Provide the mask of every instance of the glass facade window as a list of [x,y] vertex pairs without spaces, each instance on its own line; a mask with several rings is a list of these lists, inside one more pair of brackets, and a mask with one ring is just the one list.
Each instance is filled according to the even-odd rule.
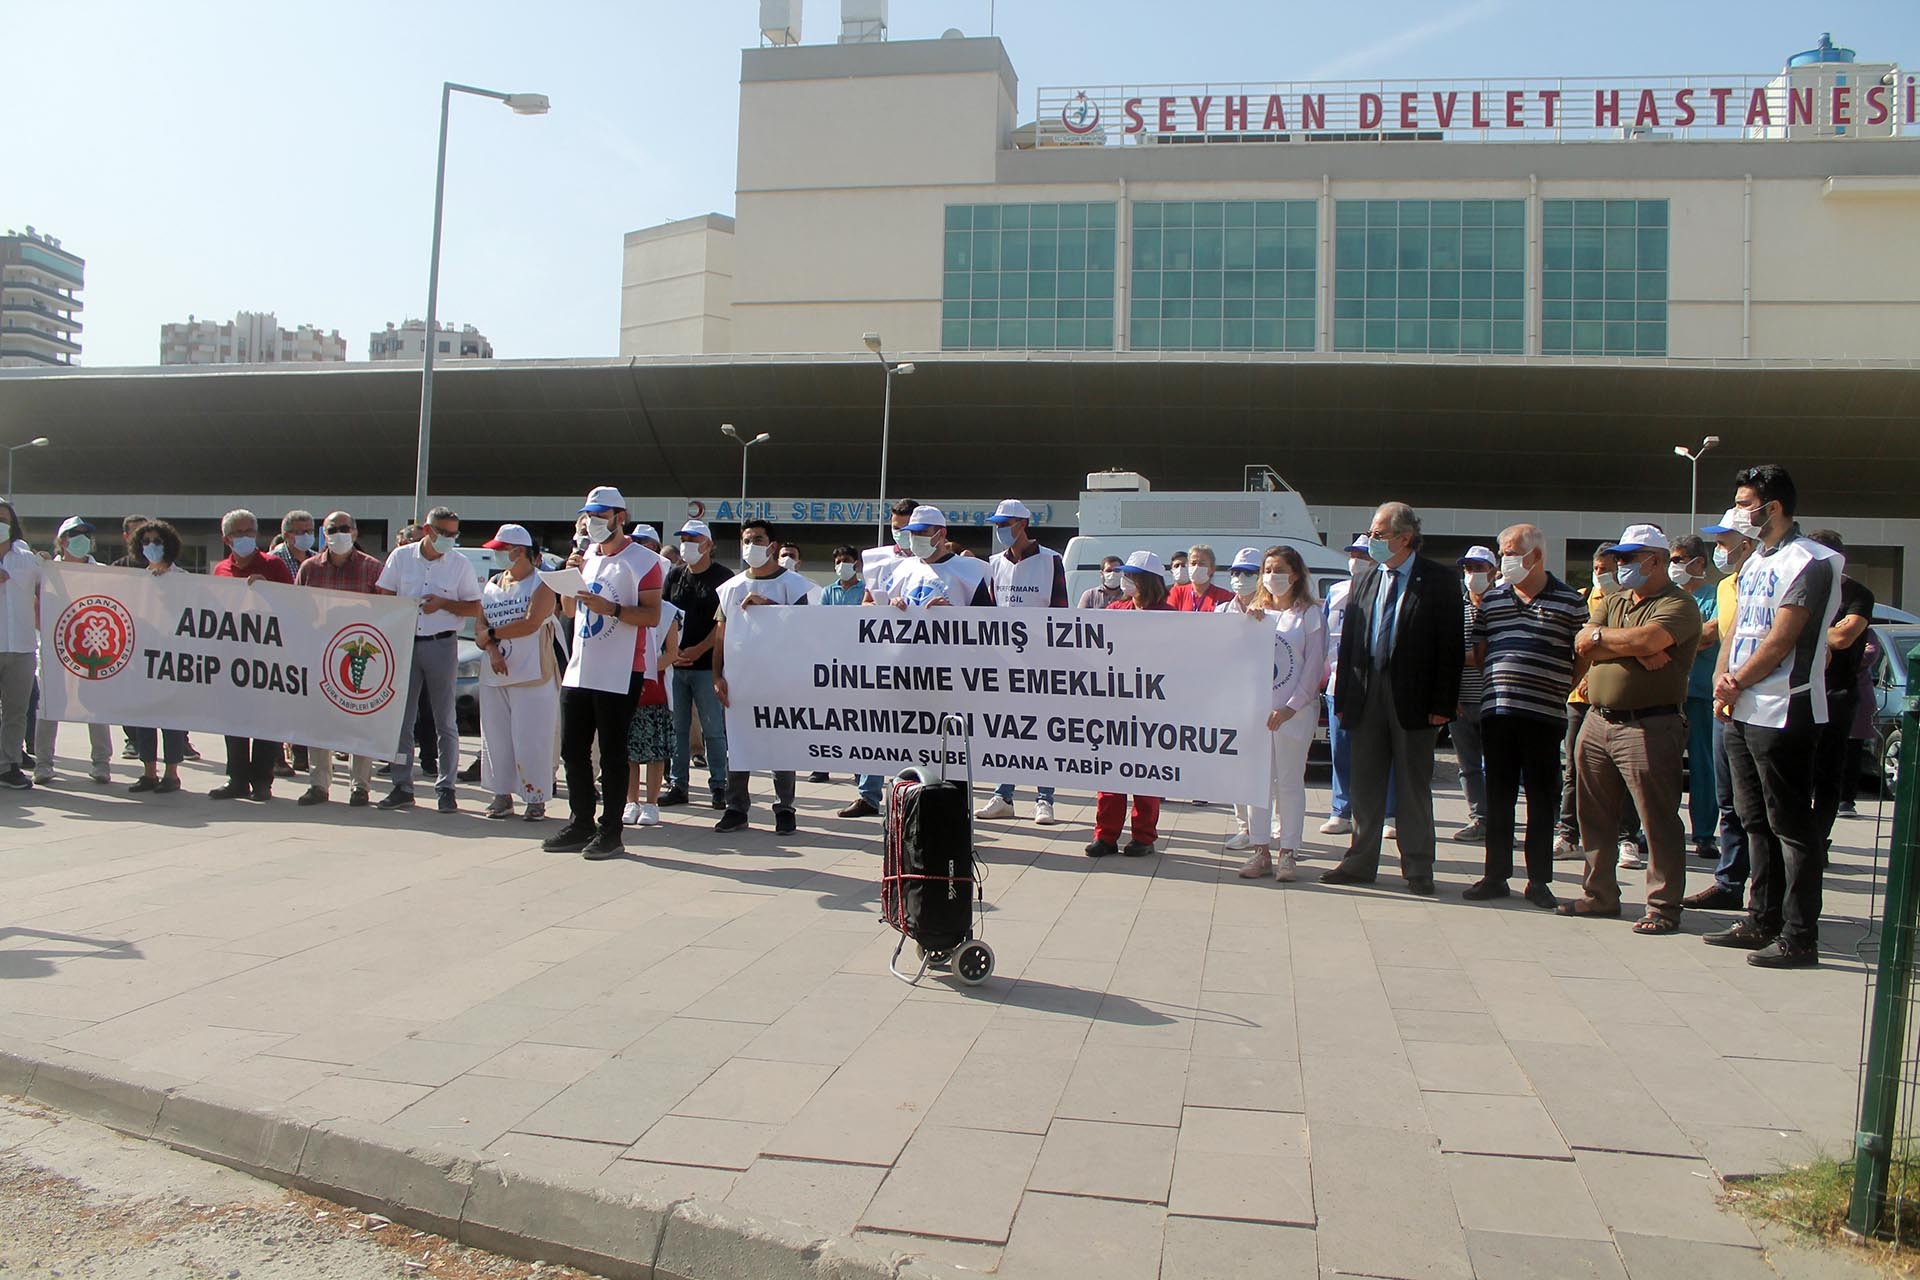
[[1132,206],[1129,347],[1140,350],[1314,351],[1317,245],[1317,201],[1275,201],[1140,202]]
[[1525,346],[1525,202],[1520,200],[1343,200],[1335,203],[1333,347],[1337,350],[1396,353],[1523,354]]
[[945,212],[942,348],[949,350],[1048,349],[1108,349],[1113,347],[1116,249],[1115,203],[948,205]]
[[1668,353],[1667,322],[1669,229],[1667,200],[1544,200],[1542,209],[1541,350],[1543,354],[1665,357]]

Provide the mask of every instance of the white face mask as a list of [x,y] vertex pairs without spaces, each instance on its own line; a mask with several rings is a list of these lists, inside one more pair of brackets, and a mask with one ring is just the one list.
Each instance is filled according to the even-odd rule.
[[1230,583],[1235,595],[1243,599],[1249,598],[1254,594],[1259,582],[1257,575],[1242,571],[1230,571]]
[[1528,574],[1525,557],[1524,555],[1503,555],[1501,559],[1501,576],[1509,584],[1515,584],[1524,580]]
[[12,541],[12,529],[10,524],[4,521],[0,521],[0,545],[4,545]]
[[704,552],[704,546],[699,542],[683,541],[678,544],[680,554],[683,560],[690,563],[699,561]]
[[1683,589],[1689,588],[1694,580],[1694,576],[1689,573],[1685,563],[1669,563],[1668,575],[1670,580],[1677,586]]
[[796,569],[798,561],[794,556],[781,556],[778,562],[782,568],[790,571]]
[[909,549],[913,555],[924,560],[932,557],[935,553],[936,544],[934,538],[930,535],[916,534],[908,534]]
[[767,563],[771,555],[771,548],[763,544],[742,544],[742,557],[745,563],[751,568],[760,568]]
[[1469,590],[1475,594],[1484,594],[1491,585],[1492,574],[1490,572],[1477,571],[1466,573],[1465,578]]
[[836,577],[843,582],[851,582],[857,577],[859,570],[858,565],[851,561],[843,561],[836,564]]
[[895,530],[894,539],[896,546],[903,551],[910,550],[911,536],[903,528]]
[[1349,568],[1350,578],[1357,578],[1363,566],[1369,564],[1371,560],[1364,558],[1350,557],[1349,562]]
[[1286,597],[1292,586],[1291,574],[1272,572],[1262,574],[1262,584],[1271,598],[1278,600]]
[[1604,595],[1610,595],[1619,589],[1615,572],[1604,572],[1595,575],[1595,589],[1599,591]]
[[1193,564],[1190,569],[1189,578],[1192,585],[1196,587],[1205,587],[1210,583],[1213,573],[1212,568],[1203,564]]
[[1749,540],[1760,540],[1765,528],[1755,521],[1756,514],[1764,509],[1768,504],[1764,503],[1751,511],[1735,507],[1733,513],[1734,519],[1733,530]]
[[1121,586],[1122,574],[1117,570],[1108,570],[1102,572],[1101,579],[1103,587],[1109,590],[1117,589]]
[[1172,567],[1171,574],[1172,581],[1175,585],[1188,584],[1190,580],[1189,568],[1184,564]]
[[90,537],[84,534],[76,534],[69,537],[67,544],[68,554],[77,559],[84,559],[89,556],[92,546],[92,541]]
[[352,532],[341,531],[327,534],[327,544],[329,552],[342,556],[352,549],[354,542],[354,536]]
[[1122,575],[1121,587],[1123,596],[1130,599],[1138,597],[1138,586],[1131,575]]
[[294,535],[291,541],[295,550],[302,554],[311,553],[315,544],[315,535],[310,531]]
[[590,516],[587,522],[587,534],[590,544],[599,545],[610,539],[614,531],[614,526],[603,518],[596,516]]

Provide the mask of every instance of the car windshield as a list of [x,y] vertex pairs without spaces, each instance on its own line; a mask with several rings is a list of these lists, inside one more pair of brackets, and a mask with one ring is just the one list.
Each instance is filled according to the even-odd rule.
[[1881,626],[1876,629],[1896,681],[1904,683],[1911,665],[1910,655],[1920,643],[1920,626],[1906,625],[1902,626]]

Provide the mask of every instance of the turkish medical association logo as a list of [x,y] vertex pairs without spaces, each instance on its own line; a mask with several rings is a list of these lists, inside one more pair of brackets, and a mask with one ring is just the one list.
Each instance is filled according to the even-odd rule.
[[[581,606],[578,619],[578,634],[583,641],[590,641],[596,638],[610,626],[611,622],[608,616],[589,610]],[[587,591],[591,594],[598,595],[605,594],[601,582],[588,583]]]
[[340,630],[326,646],[320,690],[336,707],[350,715],[365,716],[378,712],[395,697],[395,664],[388,640],[376,627],[365,623],[354,623]]
[[64,610],[57,621],[54,632],[54,646],[59,662],[70,672],[81,679],[91,681],[105,680],[117,674],[127,666],[134,652],[135,624],[129,611],[115,599],[102,595],[89,595],[78,598]]
[[1069,132],[1078,135],[1086,135],[1098,128],[1101,117],[1100,107],[1091,100],[1085,90],[1080,90],[1062,107],[1062,124]]

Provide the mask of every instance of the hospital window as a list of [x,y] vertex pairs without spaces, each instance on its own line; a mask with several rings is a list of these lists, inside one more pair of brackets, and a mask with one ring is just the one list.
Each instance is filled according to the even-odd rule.
[[1111,349],[1114,340],[1115,204],[1107,203],[948,205],[945,211],[942,346],[946,350],[1051,349]]
[[1342,200],[1335,207],[1333,346],[1336,350],[1399,353],[1474,354],[1522,354],[1525,347],[1525,202],[1518,200]]
[[1129,347],[1140,350],[1309,351],[1315,348],[1315,293],[1317,250],[1317,207],[1314,201],[1262,201],[1141,202],[1132,206]]
[[1667,200],[1544,200],[1541,287],[1541,350],[1543,354],[1663,357],[1668,354],[1667,316],[1669,236]]

